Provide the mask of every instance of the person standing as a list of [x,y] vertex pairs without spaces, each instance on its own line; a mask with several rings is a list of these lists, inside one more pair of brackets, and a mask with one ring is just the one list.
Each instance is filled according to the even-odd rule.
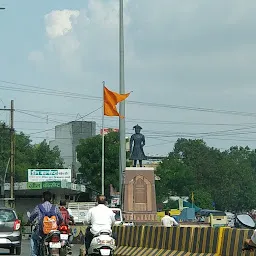
[[172,217],[170,215],[169,211],[165,211],[165,215],[162,219],[161,222],[164,227],[168,227],[179,226],[179,225],[176,220]]

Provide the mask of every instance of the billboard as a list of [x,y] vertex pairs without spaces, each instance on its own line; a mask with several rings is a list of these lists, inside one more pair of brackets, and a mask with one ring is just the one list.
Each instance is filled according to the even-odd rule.
[[[115,128],[104,128],[104,135],[105,135],[111,132],[119,132],[119,129]],[[101,136],[103,133],[103,129],[101,129],[100,132]]]
[[40,182],[59,181],[64,181],[71,182],[71,169],[28,169],[28,182]]

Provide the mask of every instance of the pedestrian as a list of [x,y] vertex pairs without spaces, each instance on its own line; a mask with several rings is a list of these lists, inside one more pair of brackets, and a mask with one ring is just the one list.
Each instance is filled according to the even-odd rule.
[[165,211],[165,215],[162,219],[161,222],[164,227],[168,227],[179,226],[179,225],[176,220],[172,217],[171,218],[170,214],[168,210]]

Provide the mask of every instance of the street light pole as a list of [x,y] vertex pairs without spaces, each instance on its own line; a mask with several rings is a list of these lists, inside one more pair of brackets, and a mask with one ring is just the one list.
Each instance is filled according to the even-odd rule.
[[[120,94],[124,94],[125,92],[124,70],[124,32],[123,11],[123,0],[120,0],[119,3],[119,57],[119,90]],[[126,153],[125,142],[126,144],[125,135],[125,118],[120,118],[119,116],[119,128],[120,140],[119,161],[119,182],[120,204],[122,209],[123,201],[123,192],[123,173],[125,169],[126,165]],[[121,116],[125,117],[125,101],[121,101],[119,105],[119,112]]]
[[1,195],[3,196],[2,200],[3,198],[3,202],[5,205],[5,192],[4,185],[5,187],[6,178],[10,162],[10,158],[9,158],[7,163],[5,172],[4,177],[2,181],[1,191]]

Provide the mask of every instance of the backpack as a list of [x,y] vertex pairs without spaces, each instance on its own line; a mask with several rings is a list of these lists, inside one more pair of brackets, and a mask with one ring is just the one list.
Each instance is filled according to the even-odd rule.
[[68,211],[65,207],[61,207],[59,208],[63,218],[63,220],[62,224],[67,225],[68,225],[70,220],[70,216]]
[[55,212],[55,207],[53,204],[49,212],[46,212],[45,208],[41,205],[38,205],[39,209],[43,215],[41,220],[40,221],[40,226],[42,233],[46,235],[50,233],[52,230],[56,230],[58,229],[56,213]]

